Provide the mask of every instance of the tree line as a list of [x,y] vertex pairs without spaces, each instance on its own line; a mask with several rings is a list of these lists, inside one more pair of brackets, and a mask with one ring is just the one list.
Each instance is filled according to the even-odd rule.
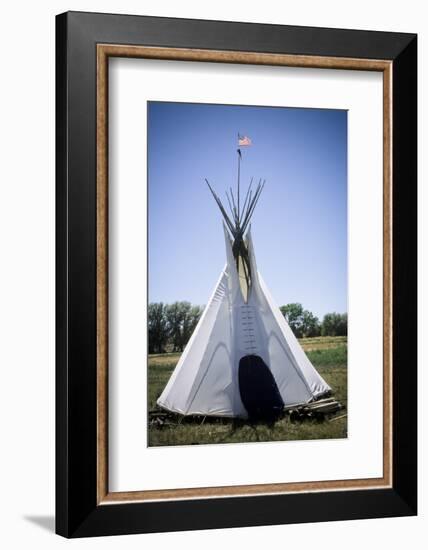
[[202,314],[203,310],[200,306],[190,304],[189,302],[183,301],[171,304],[155,303],[150,303],[148,307],[148,329],[149,353],[163,353],[167,351],[182,351],[190,338]]
[[280,307],[281,311],[288,323],[294,334],[298,338],[306,337],[329,336],[347,336],[347,313],[341,314],[335,312],[325,314],[321,321],[309,311],[304,309],[301,303],[292,303]]
[[[148,307],[148,337],[149,353],[182,352],[191,336],[202,314],[204,307],[193,305],[186,301],[182,301],[171,304],[157,303],[150,303]],[[323,336],[347,336],[347,314],[331,313],[326,314],[321,321],[309,311],[304,309],[301,303],[293,303],[279,307],[293,332],[297,338]]]

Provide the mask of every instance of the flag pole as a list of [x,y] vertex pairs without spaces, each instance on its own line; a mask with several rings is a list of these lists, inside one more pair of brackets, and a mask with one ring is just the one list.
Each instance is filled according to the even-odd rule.
[[238,151],[237,149],[238,157],[238,182],[237,197],[238,217],[238,225],[239,223],[240,201],[240,168],[241,152],[239,148],[239,132],[238,134]]

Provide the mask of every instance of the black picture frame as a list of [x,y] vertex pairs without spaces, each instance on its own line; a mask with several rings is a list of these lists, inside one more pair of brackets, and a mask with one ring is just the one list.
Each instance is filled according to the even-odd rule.
[[[410,34],[240,23],[73,12],[67,12],[56,17],[56,409],[56,533],[66,537],[76,537],[342,520],[415,515],[417,511],[417,139],[417,35]],[[97,162],[96,47],[99,43],[320,56],[392,61],[392,219],[392,325],[393,479],[391,488],[330,491],[184,500],[97,504],[97,348],[96,281],[97,265],[96,184]]]

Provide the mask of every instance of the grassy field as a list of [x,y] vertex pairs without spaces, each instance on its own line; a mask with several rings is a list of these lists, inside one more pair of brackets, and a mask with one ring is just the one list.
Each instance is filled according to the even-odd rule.
[[[162,425],[149,422],[149,432],[148,445],[153,446],[228,443],[317,439],[336,438],[343,438],[347,436],[347,417],[341,418],[332,422],[328,420],[323,421],[309,420],[291,422],[287,415],[272,424],[260,423],[252,424],[243,420],[204,418],[186,418],[180,420],[179,416],[170,418]],[[318,337],[299,340],[310,360],[333,390],[334,397],[346,408],[347,402],[347,337]],[[180,356],[172,354],[149,355],[148,389],[149,411],[157,410],[156,401],[166,384]],[[346,410],[337,415],[345,414]]]

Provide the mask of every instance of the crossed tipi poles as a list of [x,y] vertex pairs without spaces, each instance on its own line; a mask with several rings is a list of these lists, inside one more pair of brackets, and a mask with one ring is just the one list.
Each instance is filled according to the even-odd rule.
[[240,179],[242,155],[241,147],[251,145],[251,140],[246,136],[241,136],[238,132],[238,147],[237,151],[238,169],[237,184],[235,196],[231,187],[225,192],[229,209],[229,214],[221,201],[206,177],[205,180],[222,214],[225,223],[233,238],[233,242],[232,249],[240,279],[244,278],[246,288],[242,290],[246,295],[251,285],[251,271],[247,245],[244,241],[244,236],[247,229],[264,186],[266,180],[259,179],[257,186],[253,190],[253,182],[254,178],[251,178],[241,209],[240,198]]

